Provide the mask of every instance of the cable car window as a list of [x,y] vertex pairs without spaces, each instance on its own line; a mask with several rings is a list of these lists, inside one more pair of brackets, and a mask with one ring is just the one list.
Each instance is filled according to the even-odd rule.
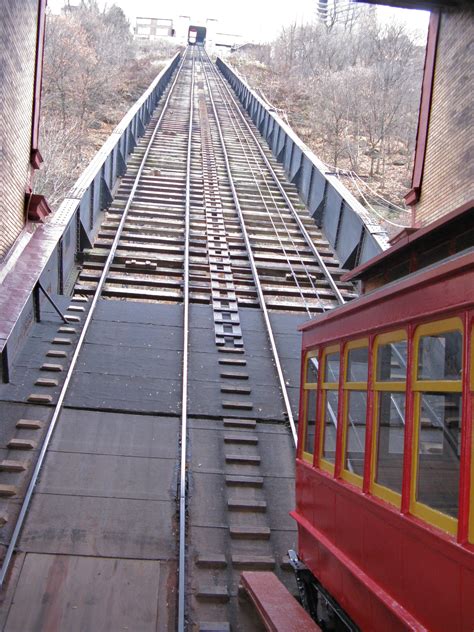
[[318,384],[319,361],[317,356],[313,356],[308,358],[307,362],[306,375],[306,383],[311,384]]
[[328,353],[325,357],[325,364],[324,381],[327,383],[339,383],[340,360],[340,356],[339,352],[336,353]]
[[368,375],[368,348],[366,347],[351,349],[348,354],[347,381],[354,382],[366,382]]
[[369,352],[367,339],[348,342],[346,349],[346,364],[344,385],[343,450],[342,477],[354,484],[361,486],[364,470],[366,426],[368,363]]
[[387,344],[383,344],[378,347],[377,358],[377,366],[376,381],[402,381],[406,380],[407,354],[407,341],[405,340],[391,342]]
[[375,482],[399,494],[402,492],[404,441],[405,419],[405,393],[385,391],[379,393],[377,412],[377,434],[376,449]]
[[338,398],[338,390],[328,390],[326,393],[325,403],[324,422],[323,441],[321,457],[334,466],[335,460],[336,446],[337,424]]
[[338,419],[339,388],[340,366],[340,357],[339,346],[325,348],[323,358],[323,381],[321,387],[323,389],[322,398],[322,419],[323,423],[321,428],[320,447],[320,459],[319,464],[321,468],[333,474],[336,455],[336,442]]
[[454,393],[447,394],[431,393],[423,393],[420,397],[419,405],[420,409],[419,414],[420,423],[418,447],[418,474],[416,484],[416,499],[420,502],[457,519],[459,506],[460,443],[461,439],[461,395]]
[[415,331],[416,378],[414,382],[414,457],[412,471],[410,509],[413,514],[454,535],[457,531],[457,521],[459,509],[459,494],[462,418],[462,358],[463,346],[462,321],[456,317],[420,326]]
[[314,452],[315,429],[316,423],[316,414],[317,390],[308,390],[306,393],[306,419],[304,444],[304,448],[305,455],[309,455],[311,462]]
[[308,353],[306,360],[303,390],[304,402],[304,417],[303,442],[303,459],[312,463],[313,459],[316,423],[317,405],[319,366],[318,351],[315,350]]
[[400,508],[401,502],[404,453],[407,361],[407,335],[405,329],[377,336],[375,344],[374,415],[373,444],[373,456],[371,478],[371,492]]
[[363,477],[365,446],[366,418],[367,406],[367,393],[360,391],[349,391],[347,395],[348,399],[347,404],[347,419],[346,446],[344,464],[345,470]]
[[459,380],[461,376],[462,352],[462,334],[458,331],[451,331],[433,335],[428,335],[420,338],[418,353],[418,380]]

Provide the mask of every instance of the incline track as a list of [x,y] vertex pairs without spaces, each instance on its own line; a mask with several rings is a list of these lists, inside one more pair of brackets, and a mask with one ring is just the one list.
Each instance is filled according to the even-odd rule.
[[[287,183],[282,169],[259,143],[222,77],[212,65],[204,52],[200,50],[199,68],[208,67],[209,85],[215,93],[215,103],[227,141],[227,150],[256,261],[269,308],[305,312],[312,315],[322,312],[353,296],[352,287],[337,282],[342,273],[328,245],[314,225],[298,198],[295,187]],[[182,301],[182,277],[184,181],[187,109],[189,105],[189,80],[184,80],[179,85],[172,108],[172,115],[164,118],[161,136],[153,146],[122,235],[115,259],[102,294],[109,298],[169,301]],[[212,288],[207,258],[205,220],[201,211],[204,193],[199,162],[194,162],[191,176],[190,297],[191,302],[209,303]],[[219,184],[233,269],[236,294],[241,305],[258,307],[259,303],[238,218],[235,211],[231,187],[228,181]],[[133,166],[141,155],[138,151],[103,224],[95,248],[86,255],[78,289],[85,294],[92,293],[133,181]],[[221,157],[216,164],[217,178],[228,179],[224,162]],[[196,150],[192,156],[198,156],[199,133],[195,136]]]
[[[291,493],[277,500],[272,486],[276,472],[292,465],[291,443],[296,444],[295,406],[290,397],[274,326],[275,315],[316,316],[354,297],[352,286],[339,282],[342,272],[329,247],[299,201],[295,187],[286,181],[281,167],[260,142],[244,112],[203,48],[189,46],[146,132],[132,156],[92,249],[85,253],[74,289],[69,326],[60,328],[60,333],[73,335],[85,317],[56,401],[32,394],[28,402],[56,404],[3,560],[0,583],[5,581],[43,464],[96,309],[105,299],[163,306],[182,305],[182,368],[177,493],[178,545],[177,628],[181,630],[260,630],[247,607],[238,600],[238,579],[241,569],[273,569],[286,578],[285,551],[292,546],[292,532],[275,525],[275,504],[285,517],[292,506]],[[193,343],[193,308],[210,309],[215,355],[219,413],[200,414],[189,410],[189,377]],[[258,323],[262,320],[274,374],[266,380],[276,384],[281,398],[280,412],[272,416],[258,408],[259,375],[252,377],[253,349],[246,348],[242,321]],[[205,479],[195,456],[203,431],[211,431],[218,453],[222,454],[223,476]],[[218,529],[203,523],[202,510],[212,506],[218,517]],[[273,463],[273,453],[278,443],[281,462]],[[67,356],[60,348],[47,354],[59,358]],[[57,339],[55,344],[71,345],[71,340]],[[196,445],[192,454],[188,447],[191,438]]]

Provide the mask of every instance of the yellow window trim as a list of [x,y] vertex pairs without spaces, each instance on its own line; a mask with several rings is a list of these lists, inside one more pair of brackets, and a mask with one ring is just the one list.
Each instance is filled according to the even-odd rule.
[[410,503],[410,513],[415,516],[430,524],[451,535],[456,536],[458,527],[458,520],[417,501],[415,501]]
[[413,384],[413,391],[418,392],[426,392],[430,393],[435,392],[451,392],[455,393],[457,392],[462,393],[462,384],[461,380],[435,380],[431,381],[427,380],[420,381]]
[[369,343],[369,338],[365,338],[359,339],[351,341],[350,341],[346,344],[345,349],[346,353],[350,350],[358,348],[368,347]]
[[417,326],[415,331],[413,343],[414,353],[414,358],[412,370],[414,398],[413,433],[413,439],[412,448],[413,454],[410,487],[410,511],[413,515],[438,528],[452,535],[456,535],[458,526],[458,520],[426,505],[416,500],[416,488],[419,459],[418,450],[419,446],[420,414],[419,410],[421,393],[426,392],[446,392],[450,393],[457,392],[462,392],[462,380],[418,380],[417,376],[420,339],[424,336],[433,335],[458,331],[464,336],[463,322],[458,316]]
[[383,391],[406,392],[406,381],[400,382],[393,382],[385,381],[383,382],[374,382],[374,389],[378,391]]
[[456,535],[457,531],[458,520],[450,516],[430,507],[416,499],[416,492],[418,468],[419,456],[418,450],[419,444],[419,433],[420,423],[419,414],[420,394],[416,393],[414,398],[413,433],[413,441],[412,446],[413,454],[410,487],[410,513],[430,524],[452,535]]
[[377,335],[375,341],[375,345],[376,347],[387,344],[387,343],[398,342],[402,341],[407,340],[407,331],[403,329],[401,330],[392,331],[384,334]]
[[435,388],[437,384],[448,385],[455,384],[461,380],[419,380],[417,375],[418,367],[419,348],[420,338],[429,335],[433,335],[458,331],[463,335],[463,324],[460,318],[455,317],[421,325],[416,328],[413,341],[414,345],[414,351],[412,371],[413,385],[413,390],[431,390]]
[[304,393],[303,422],[303,440],[302,459],[312,465],[314,458],[314,453],[307,452],[304,448],[306,442],[307,422],[307,406],[308,398],[307,391],[317,390],[317,382],[306,383],[308,367],[308,361],[313,357],[317,357],[320,350],[316,349],[306,353],[304,363],[303,393]]
[[385,380],[381,381],[377,380],[377,363],[379,347],[387,344],[405,341],[408,341],[407,330],[395,330],[397,331],[389,332],[376,336],[374,344],[374,350],[372,355],[373,359],[373,366],[372,368],[374,388],[377,390],[396,391],[406,391],[406,380],[394,381]]
[[359,391],[366,391],[367,389],[367,381],[362,381],[364,382],[345,382],[343,386],[344,390],[347,391],[352,391],[350,390]]
[[341,478],[346,481],[354,485],[355,486],[362,488],[363,481],[363,477],[347,470],[347,469],[343,468],[341,471]]
[[424,324],[417,326],[414,337],[416,342],[418,341],[419,337],[432,334],[443,333],[458,330],[463,331],[463,325],[462,320],[458,317],[453,317]]
[[319,463],[320,469],[324,470],[332,475],[334,475],[334,464],[333,464],[326,460],[322,457],[320,457]]
[[376,482],[372,480],[371,483],[371,493],[375,496],[396,507],[400,510],[401,504],[401,494]]

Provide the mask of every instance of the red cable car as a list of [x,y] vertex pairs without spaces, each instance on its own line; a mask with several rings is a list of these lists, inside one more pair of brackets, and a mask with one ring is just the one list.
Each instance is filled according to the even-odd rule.
[[196,27],[190,27],[188,33],[188,44],[194,45],[197,41],[198,34],[197,29]]
[[[298,524],[298,560],[293,561],[303,601],[324,629],[360,629],[366,631],[425,630],[435,631],[458,630],[470,632],[474,629],[474,480],[473,394],[474,388],[474,254],[472,244],[459,253],[380,288],[303,326],[299,437],[296,468],[296,509],[292,514]],[[472,208],[462,215],[467,223],[472,219]],[[331,616],[324,616],[329,603]],[[419,241],[418,252],[425,252]]]

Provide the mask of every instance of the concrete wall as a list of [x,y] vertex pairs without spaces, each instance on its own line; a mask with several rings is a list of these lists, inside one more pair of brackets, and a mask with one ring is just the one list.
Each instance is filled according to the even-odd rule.
[[434,76],[431,109],[420,199],[416,205],[416,223],[423,227],[474,198],[474,147],[472,97],[474,90],[473,80],[474,12],[441,14]]
[[0,261],[4,258],[25,225],[25,212],[24,205],[25,189],[29,182],[33,100],[37,28],[38,0],[0,0],[0,132]]

